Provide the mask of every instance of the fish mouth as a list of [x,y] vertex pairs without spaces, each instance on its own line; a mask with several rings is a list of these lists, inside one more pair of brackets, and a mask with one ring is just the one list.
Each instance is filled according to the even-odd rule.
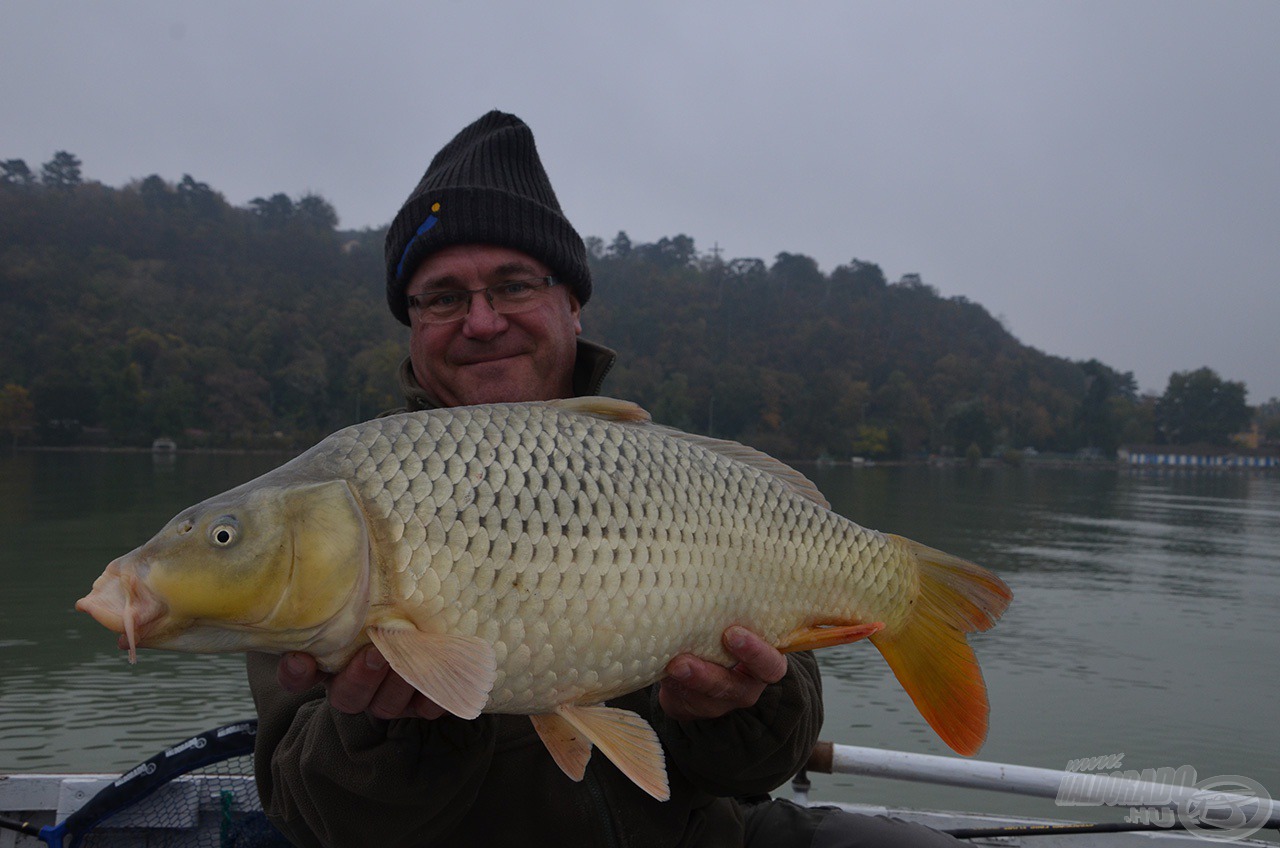
[[139,574],[140,565],[131,555],[111,562],[94,583],[90,593],[76,602],[75,609],[89,614],[100,624],[113,632],[120,634],[119,647],[129,652],[129,663],[136,663],[138,646],[143,646],[147,637],[167,612],[167,607],[146,584]]

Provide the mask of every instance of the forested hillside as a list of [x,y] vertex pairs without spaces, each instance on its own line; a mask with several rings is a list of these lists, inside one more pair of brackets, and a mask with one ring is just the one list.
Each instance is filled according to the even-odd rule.
[[783,457],[897,456],[950,450],[961,453],[976,443],[986,455],[999,445],[1067,450],[1091,444],[1111,448],[1139,418],[1133,379],[1096,362],[1082,364],[1047,356],[1020,343],[981,307],[962,298],[944,299],[914,276],[890,285],[877,265],[856,260],[823,275],[810,257],[782,253],[769,266],[757,259],[727,261],[694,255],[692,240],[682,237],[631,247],[621,235],[607,248],[595,243],[599,304],[592,300],[590,319],[603,338],[627,353],[613,380],[623,395],[644,399],[659,420],[748,442]]
[[[0,185],[0,386],[4,386],[3,425],[22,443],[145,445],[162,435],[186,445],[304,445],[333,430],[397,404],[391,371],[406,349],[407,331],[390,316],[383,299],[382,231],[339,232],[333,208],[321,198],[276,195],[234,208],[214,189],[187,176],[175,184],[154,176],[118,189],[80,179],[76,160],[39,179],[8,161]],[[635,245],[621,232],[611,242],[588,238],[597,288],[583,315],[586,336],[618,348],[622,357],[605,388],[646,405],[660,422],[748,442],[785,458],[892,456],[1025,446],[1062,451],[1154,440],[1154,399],[1137,398],[1133,378],[1095,361],[1081,363],[1050,356],[1019,343],[984,308],[963,298],[943,298],[916,277],[890,283],[874,263],[854,260],[824,275],[809,256],[782,253],[771,262],[699,254],[688,235]]]

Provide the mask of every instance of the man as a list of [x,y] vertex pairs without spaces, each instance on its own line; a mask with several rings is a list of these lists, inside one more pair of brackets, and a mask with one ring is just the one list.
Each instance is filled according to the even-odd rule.
[[[817,664],[808,653],[784,656],[752,633],[736,626],[724,634],[725,647],[740,662],[730,669],[685,654],[672,660],[661,684],[610,703],[637,711],[652,723],[666,750],[673,797],[660,803],[643,793],[601,756],[592,757],[583,782],[571,783],[547,753],[527,717],[483,715],[473,722],[454,718],[403,681],[371,645],[334,676],[321,675],[308,655],[250,656],[248,671],[260,717],[256,769],[264,805],[278,826],[300,845],[742,845],[745,815],[764,808],[735,803],[730,796],[767,793],[803,765],[823,723]],[[583,242],[562,214],[526,126],[516,117],[492,111],[464,130],[437,155],[393,222],[387,238],[388,301],[393,314],[411,328],[410,353],[399,372],[408,410],[494,402],[534,401],[597,393],[616,355],[581,338],[580,313],[593,288]]]

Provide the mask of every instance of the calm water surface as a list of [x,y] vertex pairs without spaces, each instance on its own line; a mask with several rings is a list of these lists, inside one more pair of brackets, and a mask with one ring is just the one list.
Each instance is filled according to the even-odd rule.
[[[899,533],[987,565],[1001,574],[1015,591],[1015,603],[997,628],[974,639],[992,701],[991,729],[983,758],[1058,769],[1074,758],[1123,752],[1125,768],[1193,766],[1201,779],[1228,773],[1249,776],[1280,796],[1276,735],[1280,592],[1280,476],[1225,474],[1152,475],[1122,472],[1030,469],[808,468],[837,511],[871,527]],[[22,452],[0,457],[0,583],[6,602],[0,621],[0,772],[120,771],[185,735],[252,713],[239,656],[215,657],[147,652],[130,668],[105,630],[71,608],[110,559],[143,542],[180,509],[280,464],[281,456],[103,454]],[[823,652],[827,716],[824,738],[847,743],[942,754],[949,753],[916,712],[873,647],[863,644]],[[1053,815],[1051,802],[861,778],[816,776],[814,795],[828,799]]]

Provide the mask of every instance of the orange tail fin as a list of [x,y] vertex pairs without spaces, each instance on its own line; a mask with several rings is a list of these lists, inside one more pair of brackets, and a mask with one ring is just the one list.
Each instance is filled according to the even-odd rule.
[[890,537],[903,546],[918,561],[920,590],[912,617],[893,633],[881,632],[870,637],[924,718],[951,748],[962,755],[974,755],[986,738],[989,709],[985,684],[974,654],[964,634],[989,629],[1007,608],[1013,594],[999,578],[982,567],[900,537]]

